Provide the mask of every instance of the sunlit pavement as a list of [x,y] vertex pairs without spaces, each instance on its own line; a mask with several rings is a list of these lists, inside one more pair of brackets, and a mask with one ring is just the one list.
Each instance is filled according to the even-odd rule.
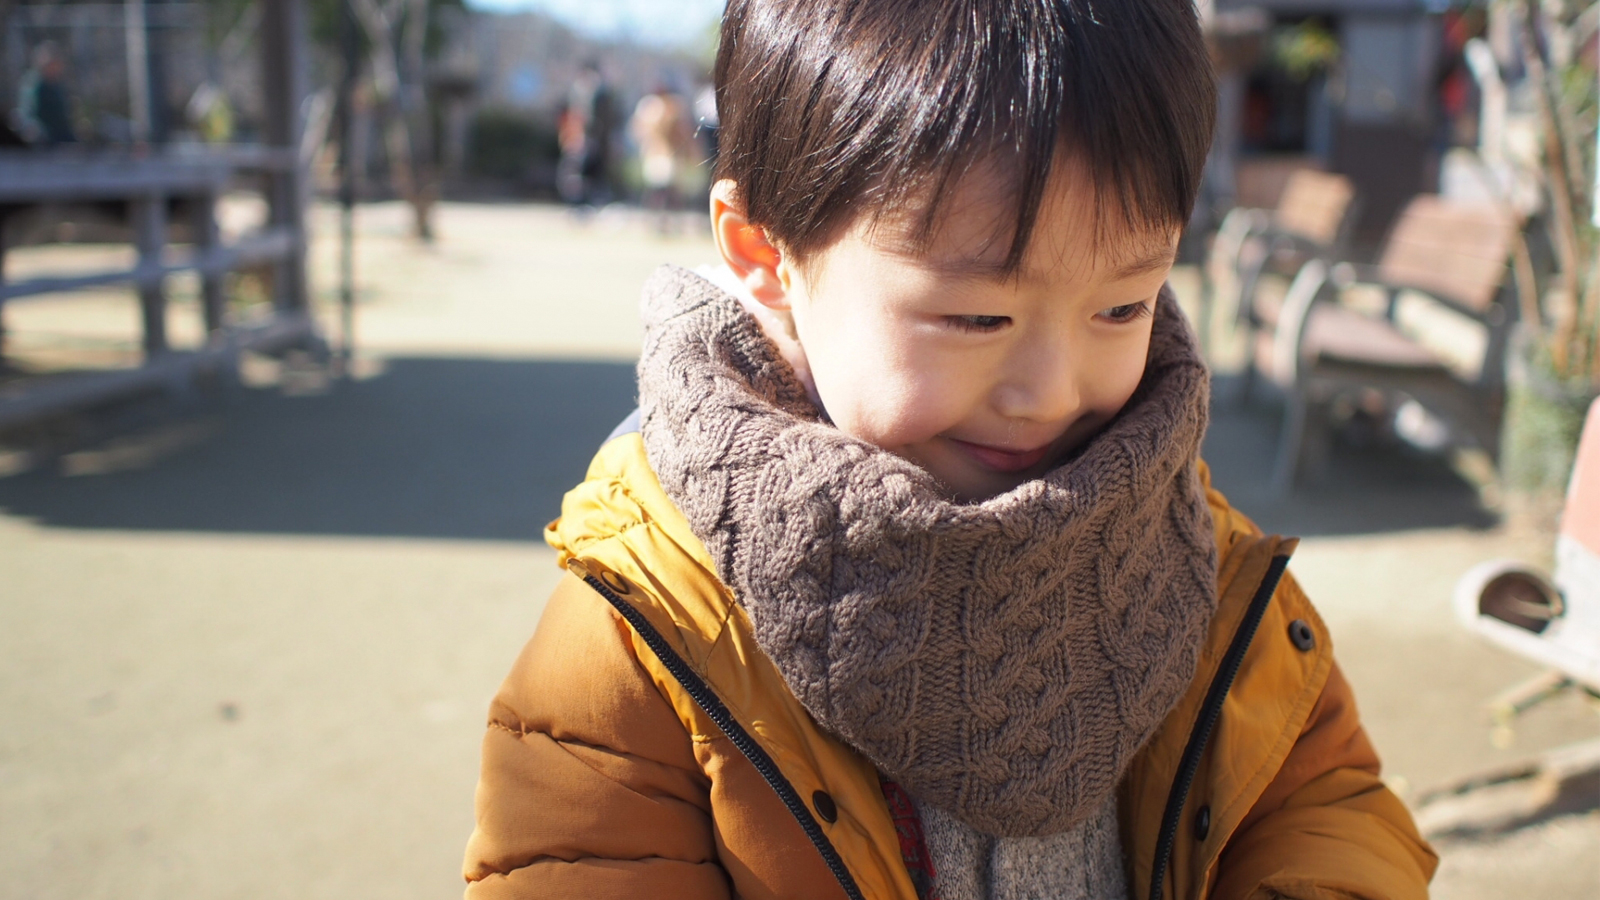
[[[533,627],[557,571],[538,534],[602,437],[632,407],[638,285],[660,261],[697,265],[714,252],[701,233],[658,238],[634,216],[603,214],[581,224],[553,207],[442,205],[437,246],[422,249],[405,237],[405,210],[389,204],[360,212],[358,359],[353,379],[327,384],[313,374],[253,361],[243,388],[108,443],[81,448],[48,466],[0,456],[0,518],[0,894],[43,898],[440,897],[457,893],[486,701]],[[1208,454],[1220,486],[1268,528],[1306,536],[1291,568],[1325,615],[1393,784],[1406,796],[1600,732],[1600,717],[1571,695],[1528,713],[1508,748],[1492,747],[1482,702],[1536,670],[1462,633],[1448,616],[1448,594],[1461,571],[1489,556],[1548,557],[1543,538],[1486,529],[1471,487],[1435,460],[1359,449],[1289,503],[1273,502],[1261,487],[1278,425],[1270,398],[1239,406],[1221,378]],[[1495,837],[1444,844],[1437,898],[1590,898],[1600,890],[1600,814],[1589,811]],[[133,326],[132,299],[100,293],[66,305],[8,309],[18,339],[85,346]],[[316,289],[325,306],[333,298],[333,211],[317,210]],[[1194,272],[1182,271],[1173,281],[1192,300]]]

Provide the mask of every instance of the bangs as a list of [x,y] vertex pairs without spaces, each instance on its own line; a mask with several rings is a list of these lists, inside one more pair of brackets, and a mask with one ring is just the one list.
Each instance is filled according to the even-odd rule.
[[1037,0],[732,0],[726,15],[715,75],[724,141],[716,177],[734,180],[748,216],[801,258],[826,246],[857,218],[914,211],[913,239],[929,240],[956,184],[981,166],[998,159],[1014,212],[1006,269],[1015,270],[1026,253],[1050,176],[1064,155],[1082,166],[1094,186],[1097,233],[1182,229],[1192,209],[1213,131],[1215,84],[1192,4],[1184,0],[1127,0],[1100,4]]

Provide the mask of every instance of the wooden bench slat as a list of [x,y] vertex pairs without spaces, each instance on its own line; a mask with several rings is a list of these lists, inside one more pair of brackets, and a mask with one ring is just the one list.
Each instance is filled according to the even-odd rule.
[[1380,266],[1380,275],[1386,281],[1437,292],[1447,299],[1458,301],[1479,314],[1487,311],[1504,279],[1506,267],[1503,263],[1427,248],[1406,248],[1408,252],[1393,259],[1386,259]]
[[1299,169],[1291,175],[1275,212],[1276,223],[1282,228],[1322,244],[1333,244],[1354,196],[1353,183],[1345,176],[1308,169]]
[[1505,278],[1516,226],[1515,219],[1495,206],[1484,204],[1463,204],[1428,195],[1417,197],[1408,205],[1393,230],[1377,267],[1382,279],[1436,291],[1482,314],[1489,308]]

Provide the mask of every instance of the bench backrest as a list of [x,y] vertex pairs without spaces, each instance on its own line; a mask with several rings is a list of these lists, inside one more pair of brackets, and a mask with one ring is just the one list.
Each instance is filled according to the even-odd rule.
[[1392,230],[1378,265],[1379,276],[1387,282],[1421,288],[1460,305],[1466,311],[1481,316],[1488,313],[1507,275],[1517,224],[1512,214],[1492,204],[1454,202],[1435,195],[1418,195],[1407,204]]
[[1289,177],[1274,213],[1275,226],[1325,246],[1338,244],[1355,195],[1353,183],[1347,176],[1305,168],[1295,170]]

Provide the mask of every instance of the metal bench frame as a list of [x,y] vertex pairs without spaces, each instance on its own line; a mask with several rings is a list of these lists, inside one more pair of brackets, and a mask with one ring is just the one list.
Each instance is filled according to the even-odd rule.
[[[1271,343],[1271,374],[1287,391],[1287,406],[1273,479],[1274,489],[1282,495],[1295,485],[1309,444],[1326,442],[1327,409],[1337,396],[1360,390],[1379,390],[1406,396],[1445,420],[1452,432],[1497,460],[1504,405],[1506,358],[1519,307],[1508,265],[1501,265],[1501,277],[1487,302],[1476,303],[1433,286],[1399,278],[1379,267],[1344,262],[1334,263],[1318,258],[1304,264],[1289,285]],[[1319,304],[1339,305],[1342,292],[1359,284],[1383,291],[1383,321],[1394,327],[1402,293],[1422,297],[1478,324],[1486,331],[1486,344],[1477,377],[1466,381],[1443,367],[1424,368],[1325,358],[1308,345],[1308,332]],[[1438,199],[1424,196],[1412,202],[1432,203]],[[1392,247],[1400,228],[1398,224],[1388,243]],[[1505,264],[1510,262],[1510,247],[1507,241]]]
[[[1309,168],[1293,172],[1275,210],[1236,208],[1227,213],[1214,239],[1212,257],[1206,268],[1206,316],[1208,321],[1218,302],[1215,273],[1220,268],[1232,273],[1236,325],[1253,344],[1256,333],[1266,325],[1257,314],[1254,302],[1263,274],[1279,274],[1289,279],[1309,259],[1334,257],[1342,253],[1360,208],[1353,186],[1346,177]],[[1249,395],[1256,372],[1249,361],[1243,375],[1243,396]]]

